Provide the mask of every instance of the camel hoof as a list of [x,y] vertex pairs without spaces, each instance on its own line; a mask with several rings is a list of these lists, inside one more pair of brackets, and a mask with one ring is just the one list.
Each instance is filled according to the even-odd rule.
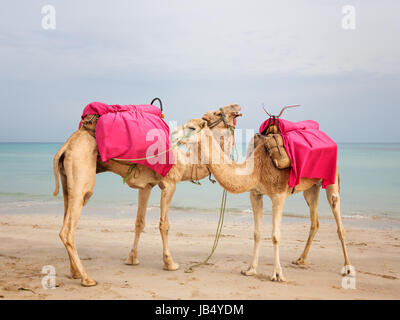
[[242,270],[241,273],[242,275],[249,276],[253,276],[257,274],[256,270],[254,268],[250,268],[246,270]]
[[356,272],[354,267],[351,265],[345,265],[342,269],[341,273],[343,277],[344,276],[348,276],[355,277]]
[[129,256],[125,262],[126,265],[139,265],[140,262],[139,261],[137,258],[131,258]]
[[272,276],[270,278],[271,281],[276,282],[286,282],[286,279],[280,271],[280,273],[276,272],[274,272]]
[[81,285],[85,287],[87,287],[96,286],[97,284],[97,282],[96,281],[89,278],[85,280],[82,280]]
[[170,263],[172,264],[164,265],[163,269],[167,271],[174,271],[178,270],[180,266],[178,265],[180,264],[174,263]]
[[301,258],[298,259],[293,261],[292,260],[292,264],[299,265],[304,265],[306,264],[305,260],[304,260]]

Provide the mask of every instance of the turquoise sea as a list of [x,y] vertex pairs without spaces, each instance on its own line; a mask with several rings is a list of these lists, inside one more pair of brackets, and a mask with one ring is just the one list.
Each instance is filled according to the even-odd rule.
[[[389,224],[400,225],[400,144],[339,144],[338,160],[341,177],[341,187],[342,215],[345,219],[358,220],[366,219],[373,220],[385,219]],[[54,181],[52,170],[52,159],[62,143],[0,143],[0,214],[12,214],[63,213],[62,196],[53,197]],[[103,173],[96,176],[96,183],[94,194],[82,214],[95,214],[120,216],[135,216],[138,191],[123,184],[120,177],[111,173]],[[212,184],[205,178],[200,186],[187,182],[180,183],[172,202],[174,214],[190,214],[199,213],[213,217],[217,215],[222,193],[221,186]],[[230,195],[228,197],[228,213],[252,217],[248,194]],[[308,217],[308,209],[301,193],[287,199],[284,212],[286,216]],[[333,218],[323,190],[322,189],[319,208],[320,218]],[[150,210],[158,211],[160,192],[156,186],[150,199]],[[264,202],[265,214],[271,214],[271,202],[266,198]],[[242,145],[239,151],[245,152],[246,146]]]

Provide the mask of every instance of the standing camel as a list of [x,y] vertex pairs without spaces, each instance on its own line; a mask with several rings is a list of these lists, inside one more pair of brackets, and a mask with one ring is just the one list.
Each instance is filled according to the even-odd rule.
[[[275,167],[265,148],[265,137],[257,134],[254,138],[254,149],[248,152],[246,160],[242,163],[236,163],[227,158],[221,151],[210,131],[205,127],[197,136],[184,141],[188,146],[196,144],[199,159],[201,163],[206,163],[212,173],[218,182],[223,188],[232,193],[239,193],[250,192],[250,198],[255,221],[253,257],[248,269],[241,272],[246,276],[255,275],[258,264],[261,225],[263,212],[263,195],[269,196],[272,201],[272,241],[274,248],[274,268],[270,280],[275,281],[286,281],[281,268],[279,254],[280,230],[284,201],[293,193],[288,183],[291,168],[280,170]],[[317,211],[321,180],[319,179],[302,178],[295,188],[294,193],[302,192],[310,210],[311,226],[308,239],[304,250],[299,259],[292,263],[299,264],[304,264],[314,237],[319,227]],[[337,172],[335,183],[326,187],[326,195],[337,224],[337,231],[343,250],[345,268],[343,269],[345,274],[353,274],[354,270],[350,264],[344,239],[345,233],[340,214],[339,175]]]
[[[59,150],[55,156],[53,161],[56,186],[54,196],[58,195],[59,189],[58,173],[60,173],[64,202],[64,222],[59,236],[66,247],[70,260],[71,277],[81,279],[82,286],[93,286],[98,283],[89,277],[79,257],[75,244],[75,233],[82,209],[92,195],[95,182],[96,173],[110,171],[124,177],[128,175],[132,164],[130,162],[118,161],[101,162],[98,158],[98,153],[95,136],[97,117],[88,115],[82,122],[82,127],[74,133]],[[130,187],[139,189],[138,206],[135,230],[135,240],[126,263],[135,265],[139,263],[137,258],[139,237],[145,226],[145,215],[151,190],[156,184],[161,188],[160,215],[160,222],[159,226],[163,244],[163,253],[164,269],[173,271],[180,267],[174,262],[168,247],[168,236],[169,224],[168,219],[169,207],[178,182],[203,179],[211,174],[206,166],[201,164],[192,164],[189,160],[189,154],[178,148],[173,149],[176,162],[167,175],[163,177],[147,167],[142,165],[136,165],[137,174],[130,174],[126,182]],[[204,114],[201,124],[211,126],[212,134],[219,138],[220,146],[230,153],[235,139],[229,133],[236,124],[236,119],[240,114],[241,106],[234,104]],[[185,129],[192,128],[196,125],[190,121],[185,125]]]

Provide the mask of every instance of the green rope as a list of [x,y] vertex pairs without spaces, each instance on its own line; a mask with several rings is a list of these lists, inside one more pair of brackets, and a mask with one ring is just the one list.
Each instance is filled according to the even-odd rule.
[[135,172],[133,177],[136,178],[137,176],[137,174],[139,170],[136,163],[135,163],[133,164],[132,164],[128,170],[128,171],[127,175],[123,178],[123,184],[125,184],[130,175],[135,168]]
[[[221,202],[219,219],[212,249],[208,257],[203,261],[199,263],[190,266],[183,272],[187,273],[191,273],[194,272],[194,268],[207,264],[210,258],[211,258],[217,247],[222,230],[226,208],[227,194],[227,192],[224,188]],[[234,144],[236,153],[236,157],[238,158],[238,153],[237,149],[236,144]],[[234,137],[234,129],[233,131],[231,127],[231,132]],[[232,153],[232,158],[234,161],[233,151]]]
[[208,257],[203,261],[199,263],[193,265],[189,267],[185,270],[185,273],[192,273],[194,268],[207,264],[207,263],[212,256],[217,247],[222,230],[224,219],[224,215],[226,208],[227,192],[224,188],[221,202],[220,213],[219,219],[216,232],[213,246],[211,251]]

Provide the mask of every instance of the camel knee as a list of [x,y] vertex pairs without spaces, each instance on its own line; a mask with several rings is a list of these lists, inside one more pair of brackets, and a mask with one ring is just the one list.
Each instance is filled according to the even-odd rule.
[[93,191],[88,191],[90,192],[85,193],[83,201],[83,206],[85,206],[92,195],[93,193]]
[[60,233],[59,232],[59,236],[64,245],[68,248],[73,248],[74,244],[73,234],[72,236],[70,233],[66,230],[68,229],[62,229]]
[[337,231],[338,236],[341,241],[343,241],[345,238],[346,234],[346,230],[343,228],[338,228]]
[[159,230],[163,233],[164,232],[168,232],[170,227],[169,223],[167,222],[160,222],[159,226]]
[[335,209],[339,201],[339,199],[340,199],[338,194],[332,194],[329,199],[328,198],[330,204],[333,209]]
[[276,233],[275,232],[272,236],[272,243],[275,245],[279,244],[280,240],[280,235]]
[[259,232],[254,232],[254,240],[255,242],[259,242],[261,240],[261,236]]
[[62,229],[59,234],[59,236],[64,245],[66,245],[67,241],[67,232],[63,229]]
[[320,226],[319,221],[315,221],[317,222],[312,223],[310,230],[312,232],[316,232],[318,231]]
[[138,221],[137,223],[136,221],[135,227],[135,231],[136,233],[140,233],[143,232],[143,231],[145,227],[145,222],[143,221]]

